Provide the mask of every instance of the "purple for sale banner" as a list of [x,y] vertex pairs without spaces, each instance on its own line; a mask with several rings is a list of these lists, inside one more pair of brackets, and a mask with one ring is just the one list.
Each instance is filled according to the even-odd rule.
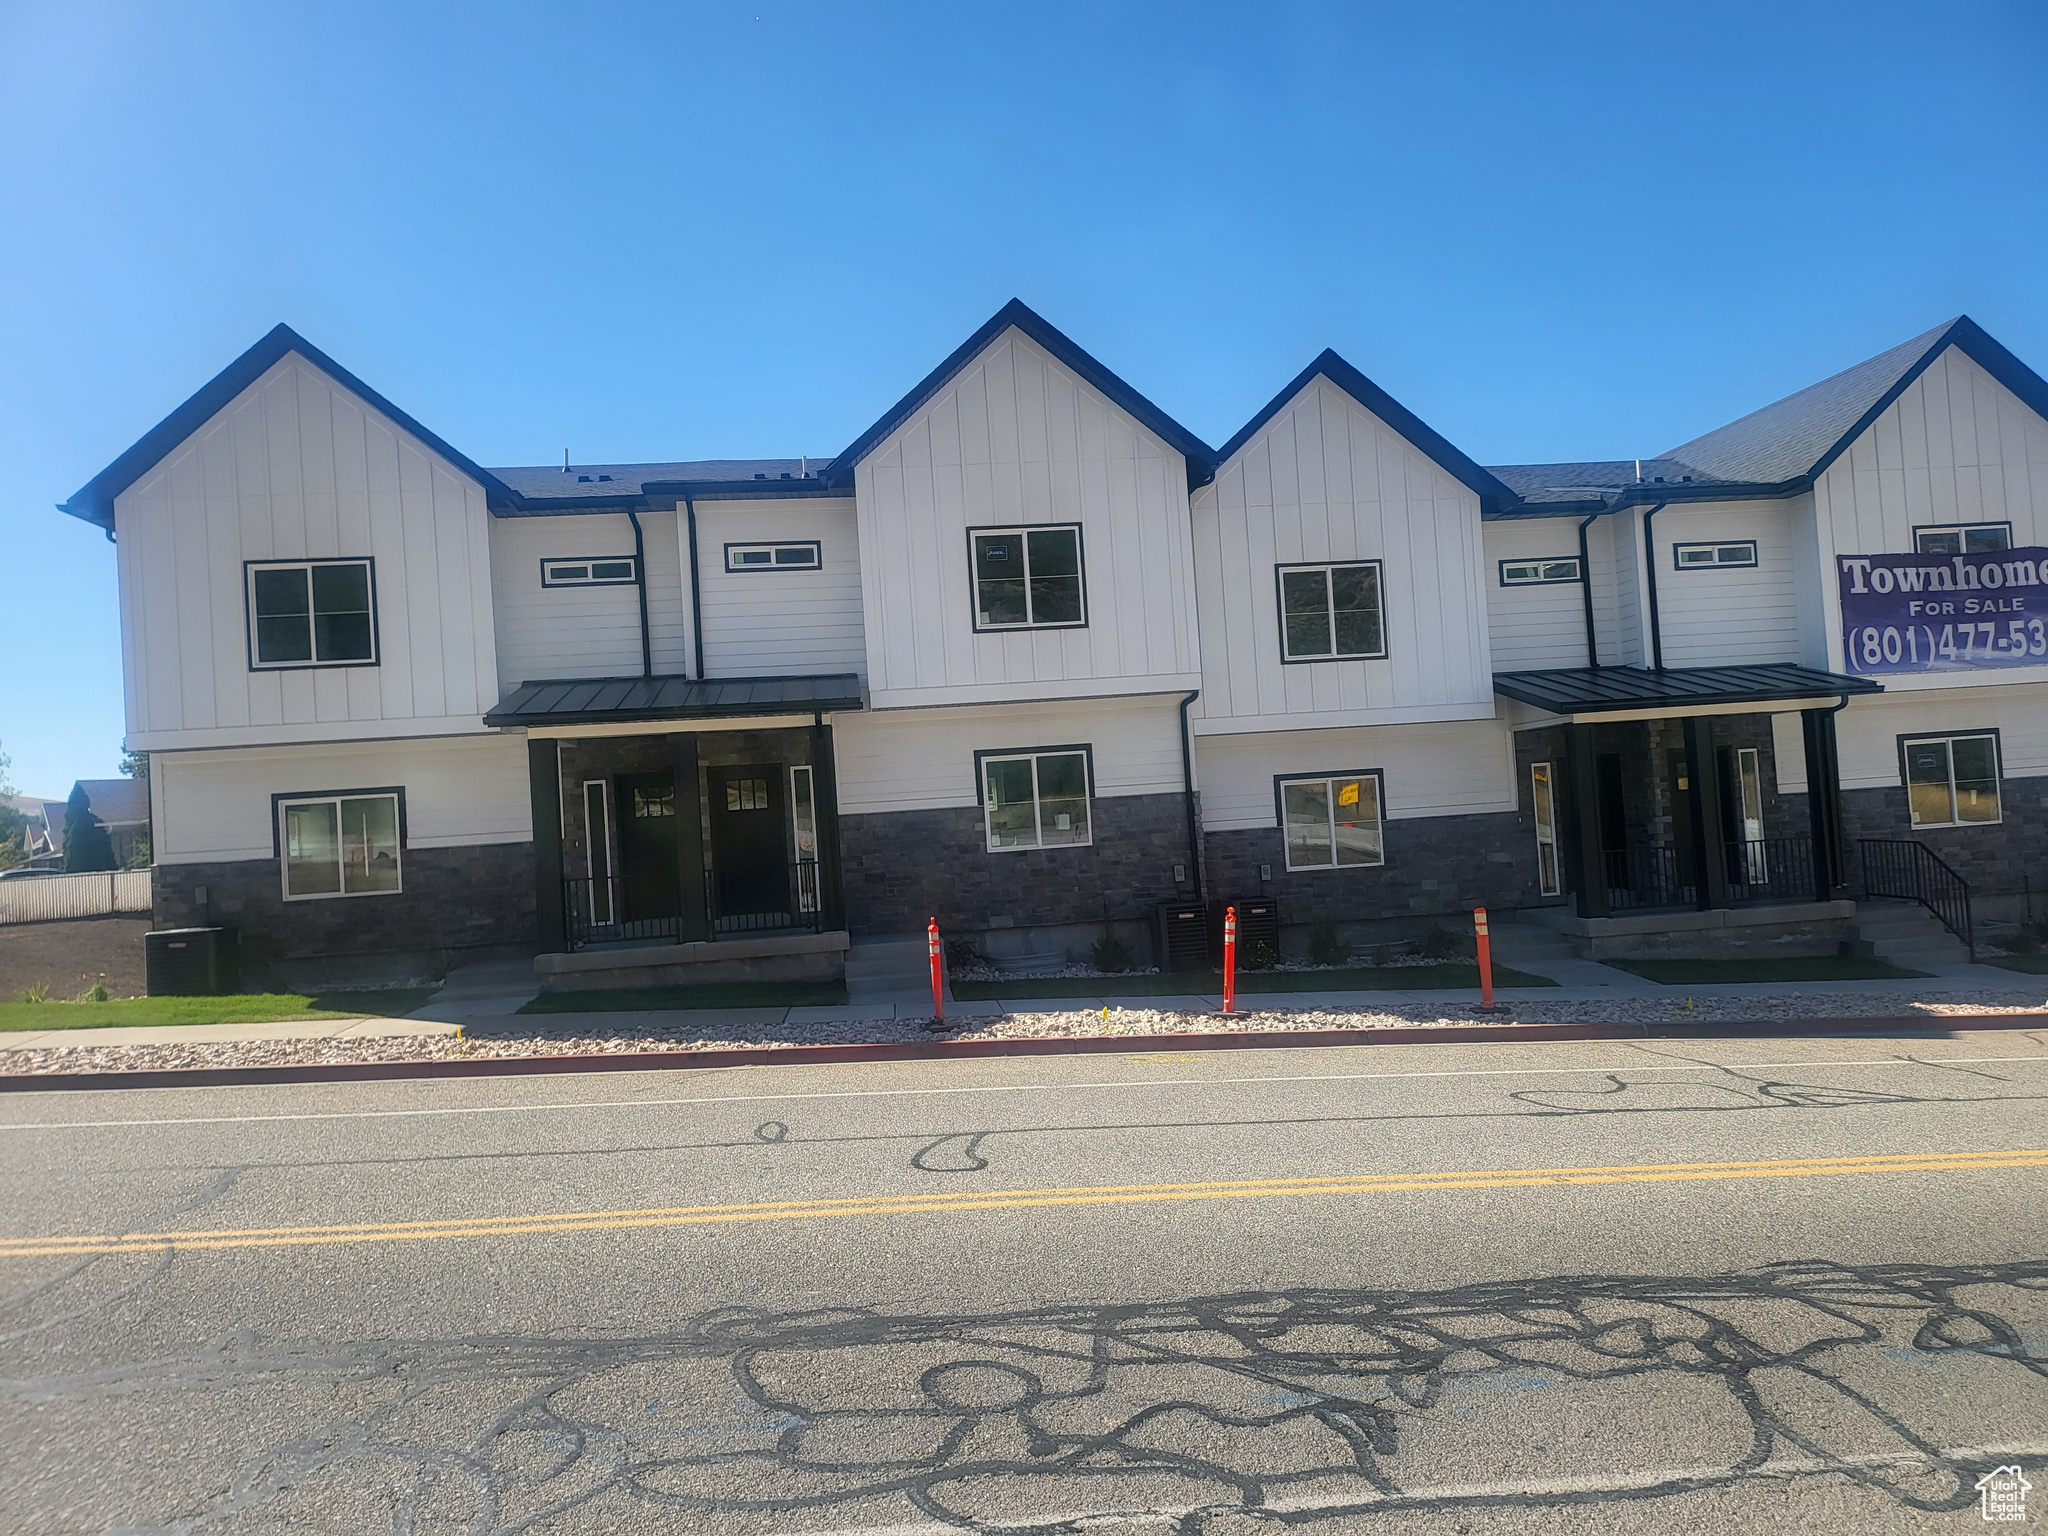
[[1988,669],[2048,664],[2048,548],[2031,547],[1969,554],[1891,554],[1837,557],[1846,663],[1850,671],[1862,674],[1896,674]]

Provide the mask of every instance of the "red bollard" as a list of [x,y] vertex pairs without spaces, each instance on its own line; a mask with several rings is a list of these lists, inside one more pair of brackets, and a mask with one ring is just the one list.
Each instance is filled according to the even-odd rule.
[[931,981],[934,1009],[934,1020],[943,1021],[943,987],[941,938],[935,916],[930,919],[928,931],[928,943]]
[[1481,1008],[1488,1011],[1494,1010],[1493,982],[1491,966],[1489,929],[1486,908],[1474,908],[1474,916],[1477,951],[1477,958],[1482,994]]
[[1226,1015],[1234,1011],[1234,1000],[1237,938],[1236,933],[1237,921],[1234,906],[1227,908],[1224,923],[1223,952],[1223,1011]]

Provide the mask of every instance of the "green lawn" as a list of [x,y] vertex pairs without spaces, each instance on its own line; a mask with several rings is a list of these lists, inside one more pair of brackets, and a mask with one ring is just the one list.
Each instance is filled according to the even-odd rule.
[[2048,974],[2048,952],[2037,952],[2032,954],[1995,957],[1986,957],[1982,963],[2026,974]]
[[1919,978],[1931,974],[1897,967],[1878,959],[1834,956],[1830,957],[1793,957],[1698,959],[1609,959],[1602,963],[1660,984],[1674,986],[1737,983],[1769,983]]
[[838,981],[807,982],[765,982],[660,986],[542,994],[519,1010],[524,1015],[618,1011],[653,1011],[845,1005],[849,1000],[844,984]]
[[193,1025],[361,1017],[401,1017],[423,1006],[433,995],[432,989],[394,989],[368,992],[338,992],[319,994],[233,994],[217,996],[147,997],[88,1002],[0,1003],[0,1031],[16,1032],[95,1027]]
[[[953,994],[961,1000],[1082,997],[1215,995],[1221,990],[1221,975],[1217,971],[1092,977],[1033,978],[1026,976],[998,981],[954,981]],[[1427,966],[1337,969],[1314,971],[1243,971],[1238,974],[1238,990],[1246,994],[1256,993],[1478,988],[1477,965],[1453,962]],[[1497,987],[1552,987],[1556,982],[1496,964],[1493,976]]]

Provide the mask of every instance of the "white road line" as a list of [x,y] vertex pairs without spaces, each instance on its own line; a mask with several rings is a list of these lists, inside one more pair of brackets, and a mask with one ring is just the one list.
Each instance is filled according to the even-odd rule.
[[1581,1068],[1474,1069],[1219,1078],[1146,1079],[1068,1083],[1040,1083],[596,1101],[205,1117],[0,1123],[0,1131],[179,1126],[447,1116],[898,1097],[909,1098],[979,1094],[1145,1089],[1487,1076],[1539,1076],[1864,1067],[1888,1068],[1978,1064],[2048,1063],[2048,1055],[1975,1058],[1889,1058],[1843,1061],[1673,1064],[1630,1063]]

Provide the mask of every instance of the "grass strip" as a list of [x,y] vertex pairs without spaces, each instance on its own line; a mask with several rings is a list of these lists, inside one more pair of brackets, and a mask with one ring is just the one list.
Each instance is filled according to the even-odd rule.
[[1926,978],[1930,973],[1898,967],[1879,959],[1849,956],[1756,958],[1684,959],[1607,959],[1601,963],[1666,986],[1748,983],[1776,983]]
[[232,994],[213,996],[171,996],[113,999],[103,1002],[48,1001],[40,1003],[0,1003],[0,1031],[15,1032],[104,1027],[192,1026],[221,1023],[256,1023],[369,1017],[401,1017],[423,1006],[434,995],[431,988],[314,994]]
[[[953,995],[961,1001],[1081,997],[1214,995],[1221,991],[1221,972],[1181,972],[1124,976],[1016,978],[988,981],[954,980]],[[1479,987],[1476,964],[1445,963],[1427,966],[1351,968],[1311,971],[1239,971],[1238,990],[1243,994],[1342,991],[1436,990]],[[1493,969],[1496,987],[1554,987],[1556,982],[1497,964]]]
[[845,1005],[849,1000],[844,983],[836,981],[812,982],[766,982],[655,986],[541,994],[518,1011],[523,1015],[633,1011],[685,1011],[690,1010]]
[[2020,973],[2037,975],[2048,974],[2048,953],[1986,957],[1981,963]]

